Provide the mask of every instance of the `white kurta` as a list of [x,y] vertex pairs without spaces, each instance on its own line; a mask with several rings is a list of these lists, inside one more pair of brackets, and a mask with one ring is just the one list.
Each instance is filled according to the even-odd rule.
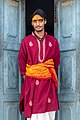
[[50,112],[49,112],[37,114],[32,114],[32,117],[31,118],[27,118],[27,120],[55,120],[55,111],[53,112],[54,111]]

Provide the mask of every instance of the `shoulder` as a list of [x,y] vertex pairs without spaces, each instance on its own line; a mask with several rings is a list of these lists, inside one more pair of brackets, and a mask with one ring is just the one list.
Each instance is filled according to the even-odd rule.
[[58,43],[58,40],[56,38],[52,36],[47,34],[47,39],[52,42],[56,44]]
[[31,34],[27,36],[22,39],[22,43],[26,43],[30,40],[31,40],[33,36],[31,35],[33,34]]

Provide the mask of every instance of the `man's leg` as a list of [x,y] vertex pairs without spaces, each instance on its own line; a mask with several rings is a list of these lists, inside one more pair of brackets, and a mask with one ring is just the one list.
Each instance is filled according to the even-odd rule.
[[51,112],[49,112],[38,114],[38,120],[55,120],[55,111]]
[[27,120],[38,120],[38,115],[36,114],[32,114],[31,118],[27,118]]
[[49,120],[55,120],[55,115],[56,111],[52,112],[49,112]]

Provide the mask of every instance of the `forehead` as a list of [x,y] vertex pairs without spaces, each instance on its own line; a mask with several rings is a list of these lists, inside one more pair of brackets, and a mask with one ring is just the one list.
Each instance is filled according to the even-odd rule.
[[43,19],[40,15],[34,15],[32,19],[32,20],[36,20]]

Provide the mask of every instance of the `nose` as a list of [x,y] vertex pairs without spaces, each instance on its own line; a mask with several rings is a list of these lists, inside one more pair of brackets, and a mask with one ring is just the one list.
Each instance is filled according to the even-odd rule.
[[37,20],[36,24],[39,25],[39,21]]

